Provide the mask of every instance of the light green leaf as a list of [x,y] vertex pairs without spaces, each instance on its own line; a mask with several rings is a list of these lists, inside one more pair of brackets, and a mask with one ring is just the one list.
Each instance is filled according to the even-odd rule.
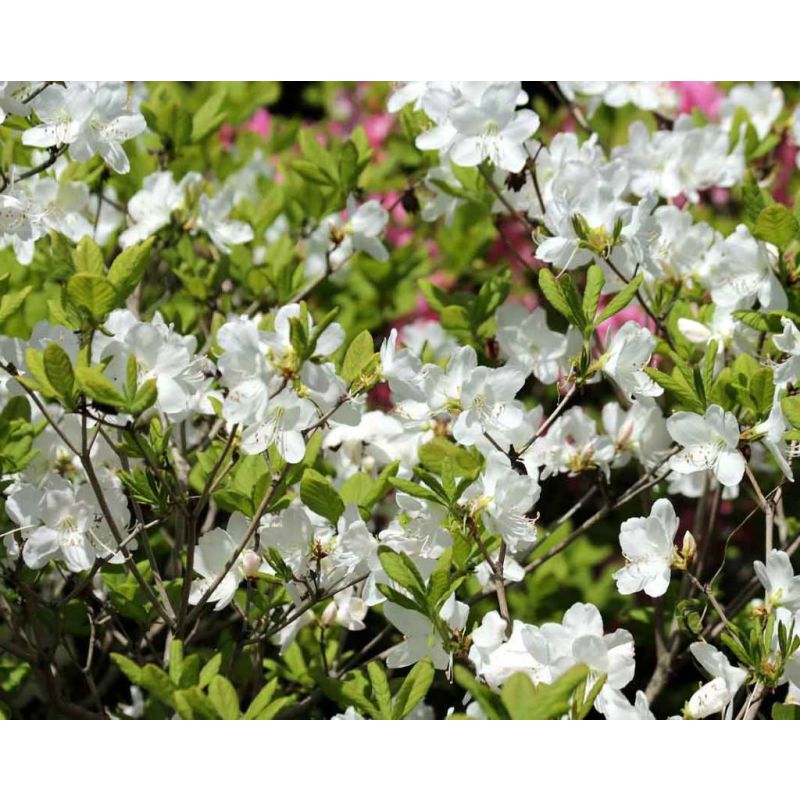
[[401,720],[408,716],[425,696],[433,683],[435,672],[431,659],[426,658],[414,665],[404,680],[395,698],[392,719]]
[[302,501],[311,510],[327,519],[335,526],[344,511],[345,506],[341,498],[329,480],[319,473],[312,469],[307,469],[303,475],[300,488],[300,496]]
[[227,720],[234,720],[239,719],[240,713],[238,697],[235,689],[228,679],[220,675],[216,675],[211,681],[208,688],[208,696],[215,709],[222,719]]

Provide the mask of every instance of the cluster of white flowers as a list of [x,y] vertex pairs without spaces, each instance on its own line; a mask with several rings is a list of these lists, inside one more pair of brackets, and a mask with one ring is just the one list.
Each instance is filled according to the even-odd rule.
[[[3,399],[30,396],[36,455],[4,482],[5,511],[16,527],[3,535],[5,556],[40,571],[53,562],[75,573],[128,562],[146,528],[136,474],[174,474],[181,502],[204,504],[242,461],[262,480],[248,514],[238,508],[234,491],[222,492],[223,525],[191,515],[187,589],[178,610],[194,621],[208,602],[219,612],[235,604],[242,585],[279,584],[284,625],[264,628],[284,652],[307,625],[363,631],[368,614],[380,613],[400,635],[384,655],[388,668],[405,668],[429,657],[435,669],[450,672],[458,655],[493,692],[521,672],[535,684],[552,685],[578,664],[590,668],[583,691],[607,719],[653,719],[646,694],[624,695],[635,675],[633,635],[621,627],[608,631],[592,603],[574,603],[560,621],[535,625],[510,616],[504,588],[524,582],[557,486],[587,478],[609,513],[636,496],[653,496],[649,511],[621,522],[615,582],[620,595],[667,596],[673,572],[690,572],[701,532],[681,526],[680,498],[734,499],[746,478],[770,515],[777,500],[762,495],[753,471],[792,481],[791,455],[782,401],[792,400],[800,377],[800,332],[789,306],[783,249],[752,225],[731,225],[725,235],[687,209],[709,190],[739,187],[747,175],[747,127],[765,141],[783,110],[783,95],[768,84],[732,89],[715,124],[679,115],[676,90],[657,82],[561,82],[554,88],[582,122],[602,105],[656,112],[661,128],[632,123],[625,143],[606,153],[597,136],[560,131],[546,140],[520,82],[414,82],[395,87],[388,110],[406,110],[422,128],[415,145],[430,154],[416,185],[424,196],[421,218],[449,226],[471,195],[458,176],[471,167],[491,191],[492,211],[524,227],[540,271],[541,296],[522,303],[503,296],[484,316],[456,326],[447,317],[382,327],[380,348],[354,363],[345,318],[310,310],[293,283],[282,306],[220,306],[199,336],[183,335],[157,311],[145,316],[125,296],[88,323],[68,292],[52,306],[75,326],[38,324],[28,341],[9,337],[0,342]],[[32,264],[40,240],[55,231],[73,242],[116,243],[123,254],[153,237],[183,237],[227,264],[246,243],[255,254],[290,230],[286,215],[258,224],[243,210],[271,173],[254,161],[224,181],[164,164],[130,188],[127,203],[65,175],[63,158],[82,163],[96,156],[116,174],[129,173],[139,137],[147,137],[142,87],[117,84],[2,82],[0,120],[19,117],[22,145],[45,150],[10,170],[0,195],[0,248],[12,247],[20,264]],[[339,288],[346,263],[391,262],[384,237],[391,216],[380,200],[343,190],[315,220],[304,219],[295,251],[311,289],[327,277]],[[688,699],[683,717],[729,716],[749,671],[703,640],[689,650],[710,680]],[[786,552],[770,549],[754,570],[766,593],[754,613],[773,616],[787,629],[800,626],[800,584]],[[140,435],[142,421],[203,455],[189,466],[177,446],[155,455]],[[496,592],[500,606],[477,622],[457,590],[467,579],[484,596]],[[800,656],[792,653],[781,680],[800,695]],[[638,471],[640,479],[614,498],[611,478]],[[206,455],[223,441],[207,486]],[[454,586],[448,560],[458,550],[459,574]],[[135,411],[144,386],[151,388],[152,402]],[[776,630],[772,648],[776,663],[785,649]],[[90,276],[111,285],[102,264]],[[581,397],[602,396],[594,410]],[[748,366],[730,377],[737,358]],[[379,384],[383,402],[367,396]],[[476,700],[466,713],[484,715]]]

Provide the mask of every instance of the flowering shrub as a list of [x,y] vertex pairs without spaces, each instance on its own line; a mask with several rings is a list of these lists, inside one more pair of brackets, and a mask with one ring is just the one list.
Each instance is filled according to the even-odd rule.
[[797,204],[800,92],[793,86],[634,82],[318,84],[300,90],[275,84],[0,82],[0,458],[2,462],[2,532],[0,536],[0,715],[11,717],[246,719],[286,717],[353,719],[458,718],[518,719],[797,718],[800,713],[800,581],[791,562],[800,542],[791,467],[800,435],[800,215]]

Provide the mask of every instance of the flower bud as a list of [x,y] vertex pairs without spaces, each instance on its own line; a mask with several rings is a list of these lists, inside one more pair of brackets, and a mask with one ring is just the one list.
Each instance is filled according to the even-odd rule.
[[696,554],[697,548],[695,539],[690,531],[686,531],[683,540],[681,553],[686,569],[689,568]]
[[327,627],[333,625],[336,621],[337,614],[338,610],[335,601],[331,601],[325,608],[321,615],[321,624]]
[[242,564],[244,573],[247,578],[255,578],[258,574],[261,563],[261,558],[257,553],[252,550],[245,550],[242,556]]

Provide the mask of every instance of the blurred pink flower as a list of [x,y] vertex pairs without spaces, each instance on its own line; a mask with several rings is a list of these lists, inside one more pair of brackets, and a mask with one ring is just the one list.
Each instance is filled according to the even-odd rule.
[[267,138],[270,135],[272,119],[268,110],[262,108],[257,110],[253,116],[243,125],[244,129],[255,133],[259,135],[263,138]]
[[672,81],[668,84],[679,94],[679,112],[689,114],[695,107],[711,119],[717,119],[721,102],[725,95],[713,81]]
[[790,189],[790,182],[795,169],[798,149],[788,138],[784,137],[776,152],[777,170],[772,193],[775,200],[786,205],[790,206],[794,203]]
[[394,116],[388,113],[379,113],[368,116],[363,121],[364,129],[369,143],[372,148],[380,148],[389,134],[394,120]]

